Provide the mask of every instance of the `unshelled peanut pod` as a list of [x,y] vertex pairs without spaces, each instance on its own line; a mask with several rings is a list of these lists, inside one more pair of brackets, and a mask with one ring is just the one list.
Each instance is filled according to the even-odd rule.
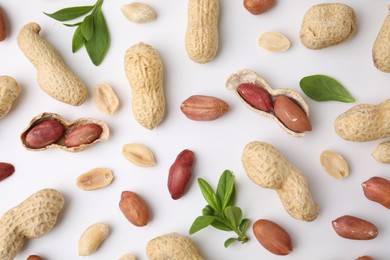
[[[390,46],[389,42],[390,28],[390,13],[388,13],[378,34],[373,46],[372,53],[372,57],[375,67],[381,71],[389,73],[390,71]],[[390,11],[390,5],[388,5],[388,11]]]
[[132,108],[133,116],[139,124],[148,129],[152,129],[158,125],[163,119],[165,111],[165,101],[163,85],[163,78],[164,74],[162,61],[159,55],[153,47],[142,42],[132,46],[126,51],[124,61],[126,75],[132,90]]
[[64,62],[62,58],[56,50],[44,39],[39,34],[41,28],[38,24],[31,22],[22,27],[17,37],[17,42],[19,47],[36,69],[37,73],[37,80],[40,86],[48,95],[57,100],[74,106],[78,106],[84,103],[89,95],[86,87],[82,81],[74,74]]
[[334,128],[336,133],[345,140],[357,142],[362,142],[375,140],[390,137],[390,98],[377,105],[367,104],[360,104],[356,105],[339,115],[334,122]]
[[316,219],[319,213],[319,207],[311,194],[306,176],[290,163],[287,160],[275,147],[265,142],[254,141],[247,144],[244,149],[241,160],[246,173],[251,180],[258,185],[264,188],[274,189],[277,193],[286,211],[293,217],[300,220],[308,221],[312,221]]
[[188,0],[188,15],[187,28],[185,38],[185,48],[190,59],[198,63],[206,63],[212,60],[217,53],[219,42],[218,28],[219,10],[219,0]]

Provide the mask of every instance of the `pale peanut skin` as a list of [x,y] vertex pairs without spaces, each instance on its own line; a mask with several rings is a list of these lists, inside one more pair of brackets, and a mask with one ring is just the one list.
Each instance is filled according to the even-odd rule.
[[354,10],[350,7],[346,5],[338,3],[324,3],[312,6],[305,14],[302,23],[299,35],[302,43],[307,48],[316,50],[343,43],[354,36],[356,32],[356,16]]
[[148,129],[153,129],[163,120],[165,112],[165,101],[163,85],[164,75],[162,60],[157,52],[151,46],[141,42],[127,49],[125,54],[124,63],[126,75],[132,90],[132,108],[133,116],[140,125]]
[[377,145],[377,146],[371,154],[374,159],[381,163],[390,164],[390,141],[386,141]]
[[146,254],[149,260],[159,260],[166,259],[177,260],[181,259],[202,260],[204,259],[197,248],[193,241],[189,237],[176,233],[170,233],[154,238],[147,243],[146,248]]
[[0,76],[0,119],[6,115],[8,114],[11,109],[12,105],[17,97],[19,96],[20,92],[20,87],[16,80],[14,78],[7,76]]
[[[390,13],[388,13],[374,43],[372,51],[372,57],[375,67],[381,71],[389,73],[390,71],[390,46],[389,42],[390,34]],[[390,4],[388,8],[390,12]]]
[[48,95],[57,100],[74,106],[78,106],[84,103],[89,95],[86,87],[82,81],[74,74],[64,62],[62,58],[56,50],[44,39],[39,34],[41,28],[37,23],[31,22],[22,27],[17,37],[17,42],[20,48],[36,69],[37,73],[37,81],[40,86]]
[[0,219],[0,259],[5,260],[13,260],[22,248],[25,240],[41,237],[53,228],[56,222],[58,216],[64,205],[64,198],[61,193],[53,189],[43,189],[33,194],[15,207],[7,211]]
[[311,195],[307,179],[296,167],[289,163],[285,157],[273,146],[264,142],[254,141],[247,144],[244,149],[242,156],[242,161],[245,171],[250,179],[259,186],[266,188],[275,189],[284,207],[288,214],[297,219],[307,221],[312,221],[316,219],[319,213],[319,207],[316,203]]
[[95,252],[96,252],[99,247],[104,240],[106,239],[109,234],[109,228],[106,224],[102,223],[95,223],[88,227],[82,234],[78,242],[78,254],[81,256],[87,256],[91,255]]
[[337,134],[344,139],[349,141],[362,142],[375,140],[390,137],[390,99],[388,99],[378,105],[366,104],[360,104],[351,108],[337,117],[334,122],[334,128]]
[[185,47],[188,57],[195,62],[200,63],[206,63],[212,60],[215,56],[218,50],[219,40],[218,30],[219,10],[219,0],[188,0],[187,26],[185,40]]

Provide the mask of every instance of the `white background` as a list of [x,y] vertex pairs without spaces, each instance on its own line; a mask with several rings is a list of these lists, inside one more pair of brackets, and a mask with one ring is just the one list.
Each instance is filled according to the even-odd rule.
[[[377,104],[390,97],[389,75],[376,69],[372,63],[371,52],[375,38],[387,14],[388,1],[381,0],[371,1],[356,0],[342,1],[355,9],[358,23],[357,35],[341,45],[317,51],[307,49],[299,42],[299,30],[304,13],[314,4],[327,1],[280,1],[268,12],[258,16],[251,15],[242,5],[242,1],[221,0],[219,51],[214,60],[207,64],[196,64],[187,57],[184,46],[186,25],[187,1],[181,0],[158,1],[144,0],[157,11],[157,20],[147,24],[134,24],[125,19],[119,8],[128,1],[104,1],[103,9],[111,36],[111,44],[104,62],[97,67],[90,62],[84,49],[75,54],[71,53],[71,41],[73,30],[46,16],[42,12],[53,12],[64,7],[93,4],[94,1],[37,0],[33,1],[1,0],[0,4],[7,13],[10,26],[8,38],[0,44],[0,74],[12,76],[19,82],[22,91],[9,114],[0,121],[0,161],[13,163],[16,169],[15,174],[0,183],[0,215],[36,191],[48,187],[61,191],[65,196],[66,204],[54,229],[41,238],[27,242],[16,259],[24,259],[31,254],[41,255],[45,259],[61,260],[78,259],[117,259],[125,253],[133,253],[140,259],[146,259],[145,246],[150,239],[166,233],[177,232],[187,235],[192,222],[200,213],[205,203],[195,179],[201,176],[215,187],[221,173],[227,168],[236,175],[237,204],[252,222],[261,218],[273,220],[285,228],[292,237],[294,251],[284,259],[352,259],[365,254],[381,260],[390,259],[389,243],[390,239],[389,210],[365,198],[360,184],[372,176],[381,176],[390,179],[389,166],[376,162],[370,154],[381,140],[363,143],[348,142],[335,135],[333,124],[335,117],[358,103]],[[33,20],[42,26],[41,35],[59,51],[67,64],[86,84],[90,93],[96,84],[107,81],[120,97],[121,107],[115,115],[104,115],[97,110],[91,98],[79,108],[58,102],[44,93],[37,84],[35,70],[17,46],[16,39],[19,29]],[[318,218],[310,223],[293,219],[283,209],[275,191],[261,188],[250,181],[242,168],[241,157],[244,146],[254,140],[265,141],[277,147],[287,159],[307,176],[314,197],[322,209]],[[296,138],[286,133],[273,121],[251,111],[225,88],[225,81],[230,74],[245,68],[256,70],[274,88],[294,88],[300,92],[309,105],[313,131],[302,138]],[[166,114],[162,123],[153,130],[144,129],[134,120],[131,110],[131,90],[124,73],[123,57],[126,49],[141,41],[151,45],[160,53],[164,65],[165,75]],[[70,121],[83,117],[99,118],[109,125],[111,132],[109,140],[99,143],[80,153],[70,153],[57,149],[35,152],[25,150],[18,137],[32,118],[43,112],[55,112]],[[250,225],[247,234],[251,240],[246,244],[234,244],[227,249],[222,245],[226,239],[234,235],[211,228],[207,228],[191,236],[206,259],[281,259],[267,251],[256,241]],[[358,101],[352,104],[333,102],[315,102],[306,97],[299,88],[300,78],[313,74],[326,74],[340,81]],[[199,122],[188,120],[179,109],[181,102],[193,94],[211,95],[226,100],[231,110],[217,121]],[[192,149],[197,157],[187,194],[177,201],[171,199],[166,186],[169,167],[182,149]],[[354,215],[375,223],[379,229],[378,238],[368,241],[347,240],[338,236],[331,227],[331,220],[346,214]],[[152,212],[152,219],[146,227],[135,227],[124,218],[118,207],[120,195],[123,190],[135,191],[146,200]],[[89,257],[78,257],[77,242],[82,232],[90,225],[97,222],[108,224],[112,232],[96,253]],[[76,187],[75,180],[78,175],[97,167],[108,167],[116,177],[111,185],[100,190],[86,192]],[[351,176],[341,181],[328,176],[319,163],[319,154],[326,149],[331,149],[340,153],[349,163]],[[133,142],[144,144],[154,152],[158,164],[152,168],[140,168],[127,161],[121,154],[122,145]],[[283,53],[270,53],[257,45],[258,36],[267,31],[278,31],[286,35],[292,43],[291,48]]]

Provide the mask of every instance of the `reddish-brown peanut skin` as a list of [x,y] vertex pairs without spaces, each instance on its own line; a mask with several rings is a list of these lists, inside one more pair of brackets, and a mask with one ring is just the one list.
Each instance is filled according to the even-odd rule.
[[311,131],[312,127],[309,119],[307,115],[302,108],[298,105],[291,99],[288,96],[280,95],[275,98],[274,105],[274,112],[276,116],[286,127],[295,132],[302,132]]
[[147,203],[137,194],[133,192],[129,191],[122,191],[121,198],[119,203],[119,207],[123,214],[129,222],[136,226],[140,227],[145,226],[148,224],[150,217],[150,212]]
[[243,3],[244,7],[251,13],[254,15],[257,15],[263,13],[267,11],[273,7],[275,3],[275,0],[244,0]]
[[0,41],[2,41],[6,39],[8,32],[8,26],[6,16],[4,11],[0,6]]
[[332,221],[332,225],[334,229],[338,235],[344,238],[358,240],[370,240],[375,238],[378,234],[378,230],[376,226],[372,223],[357,217],[348,215],[344,215]]
[[99,125],[91,123],[92,124],[87,124],[81,125],[71,130],[64,140],[64,145],[67,147],[74,147],[79,146],[85,144],[89,144],[98,139],[102,132],[102,127]]
[[58,141],[63,135],[65,128],[59,121],[51,119],[46,119],[48,120],[43,121],[37,125],[32,128],[27,134],[25,138],[25,142],[29,147],[39,149],[47,146]]
[[355,259],[358,260],[373,260],[373,258],[369,256],[365,255],[366,256],[361,256]]
[[290,235],[279,225],[270,220],[264,219],[259,219],[254,223],[252,228],[254,234],[256,238],[260,243],[263,247],[272,253],[278,255],[286,255],[292,252],[292,243]]
[[362,186],[364,194],[368,199],[378,203],[389,209],[390,209],[390,181],[384,178],[375,176],[362,183]]
[[248,103],[255,108],[265,112],[269,112],[273,110],[273,105],[272,101],[271,96],[266,90],[254,84],[249,84],[245,83],[238,86],[237,91],[242,98]]
[[185,192],[191,178],[192,174],[192,166],[194,162],[195,158],[194,153],[190,150],[186,149],[180,152],[175,161],[171,166],[169,170],[168,181],[168,189],[171,195],[172,199],[176,200],[183,196]]
[[210,96],[198,95],[194,95],[183,101],[180,107],[181,110],[189,119],[199,121],[209,121],[217,119],[225,114],[229,109],[229,105],[224,101],[215,97]]
[[0,163],[0,181],[1,181],[10,176],[14,173],[15,169],[13,165],[9,163],[1,162]]
[[42,260],[42,258],[40,256],[36,255],[31,255],[27,257],[26,260]]

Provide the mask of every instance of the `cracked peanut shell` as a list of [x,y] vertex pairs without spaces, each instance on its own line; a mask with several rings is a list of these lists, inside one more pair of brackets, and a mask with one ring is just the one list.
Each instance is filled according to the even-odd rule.
[[[97,119],[89,118],[80,118],[72,122],[65,120],[61,115],[53,113],[44,112],[44,113],[38,115],[32,119],[28,125],[23,131],[20,137],[22,144],[27,150],[34,151],[42,151],[54,147],[59,148],[68,152],[79,152],[84,150],[88,148],[95,143],[107,140],[109,137],[109,129],[106,123]],[[30,130],[34,128],[34,127],[48,119],[55,120],[61,123],[65,127],[65,131],[61,138],[55,142],[43,147],[38,148],[34,148],[28,145],[28,142],[26,142],[26,137]],[[88,124],[95,124],[101,127],[101,132],[99,136],[95,140],[90,143],[78,145],[79,146],[67,147],[65,144],[65,140],[69,133],[71,133],[73,129]]]
[[231,91],[234,91],[240,100],[251,110],[259,114],[272,119],[285,131],[295,137],[302,137],[306,134],[303,132],[297,132],[290,129],[273,113],[263,111],[254,107],[247,102],[243,98],[239,93],[237,89],[242,84],[253,84],[263,89],[270,94],[272,98],[283,95],[289,98],[295,102],[306,115],[308,118],[309,114],[309,108],[307,104],[298,92],[293,89],[289,88],[273,89],[269,86],[267,82],[254,71],[247,69],[242,69],[233,74],[229,76],[226,82],[226,88]]

